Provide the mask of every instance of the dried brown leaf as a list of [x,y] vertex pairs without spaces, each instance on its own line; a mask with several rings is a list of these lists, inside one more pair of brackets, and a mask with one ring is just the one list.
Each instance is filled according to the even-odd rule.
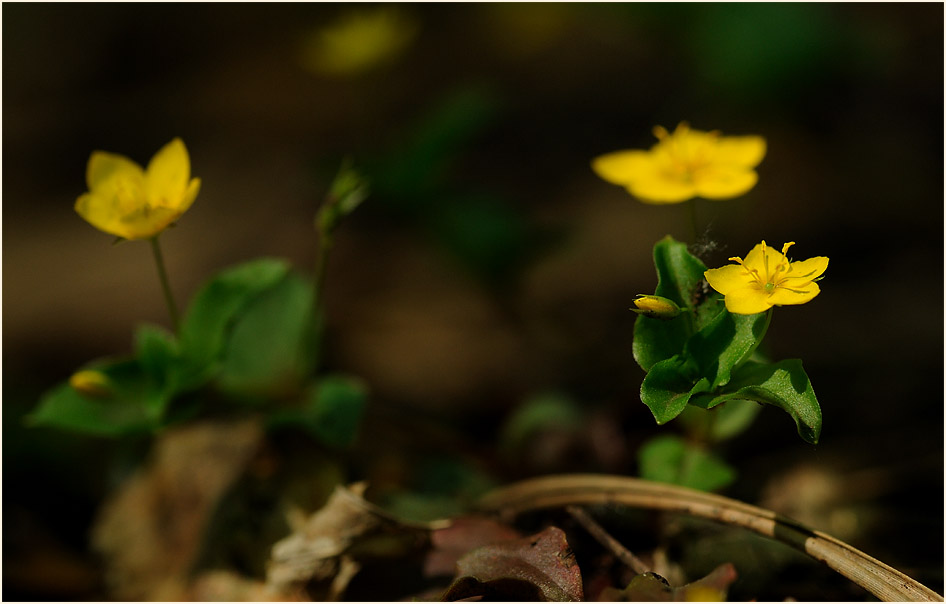
[[453,576],[456,572],[456,566],[458,559],[475,548],[522,538],[522,534],[507,525],[485,516],[465,516],[454,520],[451,526],[436,530],[431,533],[432,550],[427,555],[424,565],[424,574],[429,577],[443,575]]
[[543,601],[580,601],[583,597],[581,572],[567,543],[564,532],[555,527],[550,527],[537,534],[526,538],[478,548],[463,556],[457,563],[459,577],[443,596],[445,600],[457,600],[480,596],[490,600],[498,598],[508,600],[537,599]]
[[150,463],[140,470],[116,493],[107,500],[93,529],[92,545],[104,558],[106,580],[113,596],[120,600],[179,599],[188,574],[196,562],[211,518],[221,499],[242,473],[260,446],[263,432],[258,422],[251,420],[238,423],[211,422],[194,424],[166,431],[155,443]]

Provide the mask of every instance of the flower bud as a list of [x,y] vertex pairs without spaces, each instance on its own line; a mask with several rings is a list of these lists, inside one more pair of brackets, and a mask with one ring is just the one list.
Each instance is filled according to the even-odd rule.
[[678,316],[682,311],[678,305],[670,299],[660,296],[639,294],[637,298],[633,302],[636,307],[629,310],[650,318],[666,320],[672,319]]
[[107,396],[112,393],[112,389],[109,377],[100,371],[92,370],[82,370],[75,373],[69,378],[69,382],[72,387],[81,394],[93,397],[102,397]]

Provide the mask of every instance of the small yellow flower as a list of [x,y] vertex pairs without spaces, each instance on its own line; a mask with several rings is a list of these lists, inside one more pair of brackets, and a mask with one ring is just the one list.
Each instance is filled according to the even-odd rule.
[[381,65],[395,58],[410,44],[417,32],[417,24],[397,11],[385,7],[377,10],[360,10],[348,13],[331,25],[314,33],[306,42],[303,51],[303,62],[309,68],[317,72],[332,75],[350,75],[364,72]]
[[99,151],[93,152],[87,166],[86,180],[89,191],[76,199],[75,210],[80,216],[99,230],[127,239],[145,239],[153,237],[177,220],[191,205],[199,192],[200,178],[190,179],[190,161],[185,145],[179,138],[175,138],[156,153],[145,169],[125,156]]
[[676,317],[682,312],[678,305],[673,301],[667,298],[659,296],[639,294],[633,302],[636,307],[629,309],[634,312],[652,318],[668,320]]
[[780,253],[763,241],[751,250],[744,260],[738,257],[730,258],[735,264],[705,271],[704,275],[707,281],[715,290],[724,295],[727,310],[736,314],[754,314],[763,312],[776,305],[805,304],[821,293],[817,283],[826,269],[829,261],[828,257],[815,257],[804,261],[792,262],[784,255],[794,242],[785,243]]
[[95,397],[101,397],[109,395],[112,391],[111,383],[108,377],[104,373],[94,370],[82,370],[73,374],[69,379],[70,385],[78,392],[85,395]]
[[642,202],[653,204],[679,203],[697,197],[716,200],[733,198],[748,192],[757,182],[758,176],[754,169],[762,160],[766,152],[766,140],[759,136],[721,136],[718,131],[707,132],[690,129],[686,122],[681,122],[672,134],[660,126],[655,127],[654,134],[659,140],[649,151],[627,150],[614,152],[597,157],[592,161],[592,168],[604,180],[624,187]]

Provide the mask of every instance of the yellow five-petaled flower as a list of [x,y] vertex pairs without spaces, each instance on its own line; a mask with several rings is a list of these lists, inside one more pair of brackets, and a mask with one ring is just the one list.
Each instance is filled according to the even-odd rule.
[[190,161],[185,145],[179,138],[175,138],[156,153],[145,169],[125,156],[99,151],[93,152],[87,166],[86,178],[89,191],[78,198],[75,204],[76,212],[96,228],[125,239],[145,239],[153,237],[173,223],[191,206],[200,189],[200,178],[190,179]]
[[744,260],[738,257],[730,258],[735,264],[705,271],[704,275],[707,281],[715,290],[724,295],[727,310],[736,314],[754,314],[763,312],[776,305],[802,304],[811,300],[821,292],[817,282],[826,270],[829,259],[825,257],[815,257],[804,261],[792,262],[784,255],[794,242],[785,243],[780,253],[763,241],[751,250]]
[[692,129],[683,121],[672,134],[660,126],[654,127],[654,134],[660,140],[649,150],[626,150],[609,153],[595,158],[592,163],[593,170],[606,181],[623,186],[642,202],[653,204],[672,204],[698,197],[716,200],[734,198],[747,192],[756,184],[758,177],[755,168],[762,160],[766,152],[766,140],[759,136],[721,136],[718,131],[706,132]]

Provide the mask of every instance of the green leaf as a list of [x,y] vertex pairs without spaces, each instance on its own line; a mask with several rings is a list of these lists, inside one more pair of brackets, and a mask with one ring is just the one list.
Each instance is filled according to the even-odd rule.
[[183,320],[180,330],[180,343],[183,360],[182,380],[193,385],[207,380],[216,369],[216,365],[224,348],[229,329],[234,319],[251,300],[283,279],[290,269],[288,263],[282,260],[262,258],[222,271],[206,283],[195,296]]
[[322,378],[315,386],[310,389],[303,407],[299,409],[281,411],[270,415],[268,423],[270,428],[297,427],[307,431],[326,446],[337,448],[346,448],[354,443],[363,416],[368,394],[368,390],[364,382],[357,378],[340,375],[331,375]]
[[696,362],[701,375],[709,379],[713,390],[730,382],[732,370],[748,359],[756,349],[764,336],[772,313],[762,313],[751,315],[742,315],[734,314],[722,309],[713,320],[690,338],[686,345],[686,352],[692,356]]
[[664,424],[678,416],[685,408],[691,397],[710,390],[710,383],[706,378],[698,377],[692,360],[681,355],[676,355],[654,365],[645,377],[641,387],[641,400],[650,409],[658,424]]
[[34,426],[45,426],[102,436],[113,437],[150,431],[160,426],[169,398],[142,368],[136,360],[104,361],[87,367],[101,372],[108,377],[110,394],[93,396],[80,393],[67,383],[56,387],[42,397],[38,407],[27,419],[27,423]]
[[314,319],[314,292],[311,282],[290,273],[275,284],[246,302],[234,318],[231,330],[221,357],[221,364],[217,384],[220,389],[231,394],[246,398],[288,396],[299,390],[314,364],[315,348],[313,323]]
[[800,437],[807,442],[817,445],[822,425],[822,415],[820,407],[807,375],[799,359],[790,359],[771,364],[749,361],[733,372],[733,378],[722,394],[705,403],[710,408],[727,401],[735,399],[745,399],[776,406],[784,410],[794,419]]
[[671,320],[654,319],[642,315],[637,318],[635,325],[633,347],[634,358],[645,371],[649,371],[653,365],[682,352],[687,341],[692,334],[710,322],[720,312],[721,306],[718,296],[706,293],[703,286],[703,277],[706,267],[700,260],[688,252],[686,245],[667,236],[655,245],[653,255],[658,278],[655,295],[670,299],[680,307],[690,310]]
[[640,450],[638,456],[641,477],[645,479],[679,485],[706,491],[716,490],[732,483],[736,476],[735,470],[713,454],[676,436],[664,435],[648,441]]

